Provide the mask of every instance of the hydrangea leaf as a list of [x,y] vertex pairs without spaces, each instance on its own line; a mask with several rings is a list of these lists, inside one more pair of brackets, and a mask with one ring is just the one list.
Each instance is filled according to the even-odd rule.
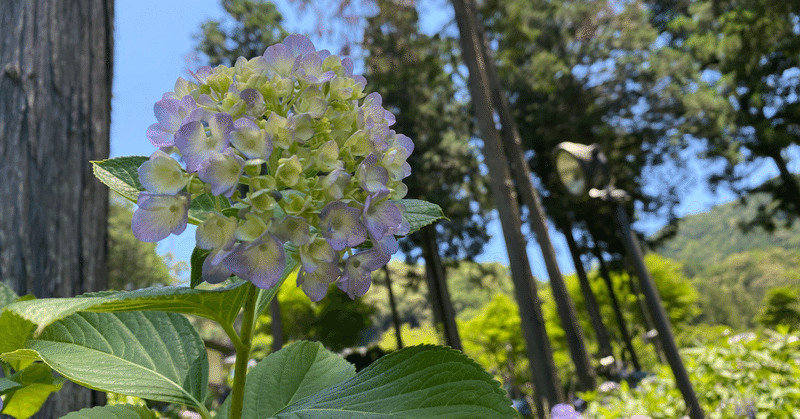
[[517,414],[511,407],[511,403],[498,383],[479,365],[458,351],[443,347],[428,345],[423,345],[403,349],[382,358],[352,378],[334,385],[320,392],[285,407],[273,419],[386,419],[390,418],[505,419],[516,418]]
[[2,282],[0,282],[0,309],[13,302],[17,300],[19,297],[9,286]]
[[19,301],[11,304],[5,308],[35,324],[37,328],[35,335],[54,322],[81,311],[98,312],[122,312],[140,310],[165,311],[196,315],[217,321],[232,324],[238,314],[247,290],[242,281],[223,287],[207,290],[184,287],[155,287],[123,292],[116,291],[86,294],[77,298],[60,298]]
[[405,209],[403,216],[410,226],[410,232],[416,231],[441,219],[447,219],[444,214],[441,208],[437,205],[426,201],[414,199],[403,199],[396,202],[402,205]]
[[[11,352],[24,348],[25,343],[35,327],[34,323],[24,318],[10,310],[4,309],[0,315],[0,334],[3,338],[0,341],[0,354]],[[20,370],[26,366],[31,362],[15,361],[10,364],[16,370]]]
[[190,258],[190,286],[193,290],[197,286],[203,282],[202,277],[202,268],[203,264],[208,256],[210,252],[206,250],[195,247]]
[[[139,192],[146,191],[139,180],[138,167],[150,158],[143,156],[127,156],[92,162],[95,176],[103,183],[113,190],[132,202],[137,203]],[[198,225],[205,217],[205,212],[216,211],[215,198],[208,194],[203,194],[192,199],[189,210],[189,224]],[[230,204],[227,198],[220,197],[220,205],[223,210],[229,208]]]
[[70,380],[90,388],[154,400],[185,405],[207,412],[203,404],[206,394],[209,368],[205,349],[202,339],[186,318],[180,314],[150,311],[119,313],[77,313],[52,323],[38,337],[27,342],[28,349],[35,352],[51,368]]
[[144,156],[126,156],[92,162],[95,176],[103,183],[113,190],[132,202],[137,202],[139,192],[146,189],[141,185],[138,175],[138,169],[141,164],[150,159]]
[[156,419],[155,413],[143,406],[139,406],[127,404],[120,404],[116,405],[109,405],[90,408],[85,408],[75,412],[71,412],[66,415],[61,417],[61,419]]
[[0,385],[0,394],[5,394],[5,401],[2,412],[18,419],[26,419],[37,412],[50,394],[60,389],[64,381],[63,377],[54,377],[51,368],[44,364],[31,364],[4,380],[5,385]]
[[[242,419],[252,419],[267,418],[276,414],[287,406],[355,376],[355,367],[339,356],[325,349],[320,343],[301,341],[288,346],[268,356],[251,369],[248,373],[245,389]],[[228,410],[223,409],[217,419],[226,418]]]

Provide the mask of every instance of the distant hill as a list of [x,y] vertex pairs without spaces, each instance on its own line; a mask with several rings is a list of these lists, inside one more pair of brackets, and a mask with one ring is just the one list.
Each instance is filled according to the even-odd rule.
[[660,255],[682,262],[687,276],[691,278],[700,295],[698,302],[702,313],[697,321],[703,323],[728,325],[735,328],[749,328],[755,326],[754,317],[760,312],[762,300],[768,289],[781,286],[800,286],[800,224],[796,223],[789,229],[779,229],[771,233],[757,227],[745,233],[739,228],[740,222],[754,218],[758,206],[768,204],[768,198],[762,194],[744,205],[736,201],[714,207],[708,212],[685,217],[680,223],[677,234],[655,250]]
[[716,206],[707,212],[688,216],[681,220],[676,236],[666,241],[656,252],[666,257],[684,262],[687,276],[695,276],[710,266],[721,262],[731,255],[756,249],[765,250],[771,247],[777,247],[789,250],[800,250],[800,223],[795,223],[791,229],[779,229],[772,233],[756,228],[746,233],[738,227],[742,221],[754,218],[758,206],[768,204],[768,197],[764,195],[758,195],[743,206],[738,200]]

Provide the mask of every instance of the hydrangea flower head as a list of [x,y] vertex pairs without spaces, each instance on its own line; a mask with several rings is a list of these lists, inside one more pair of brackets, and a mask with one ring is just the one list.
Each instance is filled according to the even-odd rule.
[[213,211],[194,216],[201,220],[196,237],[198,247],[210,251],[203,264],[203,280],[218,284],[233,274],[264,289],[277,285],[289,256],[302,266],[296,282],[314,302],[323,298],[330,284],[335,283],[353,299],[364,294],[371,285],[371,273],[385,265],[397,248],[396,236],[409,233],[403,206],[397,202],[408,190],[401,180],[411,174],[407,161],[414,142],[390,128],[396,118],[382,106],[382,97],[376,93],[365,95],[366,79],[353,73],[353,61],[316,49],[311,41],[302,35],[291,35],[279,44],[268,47],[261,57],[238,59],[233,67],[202,67],[192,74],[193,80],[178,79],[172,92],[165,93],[154,108],[157,121],[146,130],[151,143],[159,149],[139,169],[139,177],[147,192],[141,192],[133,223],[134,234],[142,240],[155,241],[184,231],[191,201],[203,195],[216,205]]

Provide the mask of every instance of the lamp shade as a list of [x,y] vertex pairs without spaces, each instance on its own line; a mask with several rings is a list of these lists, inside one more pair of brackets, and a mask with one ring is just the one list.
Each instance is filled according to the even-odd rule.
[[562,142],[555,147],[553,154],[553,160],[559,181],[570,195],[577,197],[585,196],[593,188],[601,189],[606,187],[610,181],[607,159],[603,154],[598,144],[587,145],[569,142]]

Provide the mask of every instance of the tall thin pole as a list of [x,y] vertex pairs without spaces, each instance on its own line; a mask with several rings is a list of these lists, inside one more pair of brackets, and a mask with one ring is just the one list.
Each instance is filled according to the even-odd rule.
[[436,324],[442,326],[446,344],[454,349],[463,350],[455,319],[455,313],[446,283],[446,274],[438,253],[434,227],[430,225],[422,228],[419,232],[422,242],[423,254],[426,261],[426,274],[429,296]]
[[605,261],[595,238],[594,242],[593,251],[599,262],[600,268],[600,273],[608,289],[612,305],[613,310],[619,326],[620,332],[627,350],[629,352],[633,366],[638,371],[642,370],[639,360],[632,343],[632,339],[628,330],[627,323],[621,309],[611,277]]
[[390,270],[387,263],[383,268],[385,276],[386,281],[386,285],[388,292],[389,300],[393,324],[395,330],[396,344],[398,350],[403,348],[403,345],[401,331],[401,326],[397,309],[396,302],[393,291],[391,278],[390,274]]
[[562,231],[566,239],[575,267],[580,287],[584,300],[586,309],[595,332],[601,357],[612,356],[613,352],[607,330],[602,321],[602,317],[593,291],[590,284],[581,259],[577,244],[574,239],[572,221],[568,218],[562,219]]
[[545,408],[538,411],[540,417],[544,417],[544,410],[556,404],[565,402],[546,331],[537,292],[537,286],[532,274],[526,250],[526,243],[521,231],[520,211],[511,178],[502,141],[494,123],[494,109],[487,79],[486,62],[481,52],[482,42],[479,36],[474,11],[471,6],[471,0],[452,0],[459,32],[464,60],[469,70],[469,85],[483,144],[483,153],[492,183],[492,192],[499,215],[509,257],[511,272],[520,313],[522,332],[525,340],[536,396],[544,402]]
[[659,335],[666,357],[676,379],[676,383],[684,398],[691,419],[702,419],[704,414],[693,388],[687,372],[681,359],[672,333],[671,326],[661,302],[660,296],[652,278],[644,262],[638,240],[631,230],[630,223],[626,212],[622,205],[617,204],[615,209],[616,217],[627,253],[629,254],[640,283],[640,288],[645,298],[656,329]]
[[532,182],[532,176],[522,148],[521,136],[511,112],[510,106],[503,90],[480,24],[476,26],[479,43],[479,51],[485,64],[487,80],[501,128],[500,132],[517,190],[530,213],[528,221],[540,247],[548,274],[549,282],[570,355],[575,367],[581,390],[593,390],[596,384],[596,373],[586,348],[582,329],[578,321],[575,306],[566,286],[557,261],[555,250],[550,237],[546,218],[537,192]]

